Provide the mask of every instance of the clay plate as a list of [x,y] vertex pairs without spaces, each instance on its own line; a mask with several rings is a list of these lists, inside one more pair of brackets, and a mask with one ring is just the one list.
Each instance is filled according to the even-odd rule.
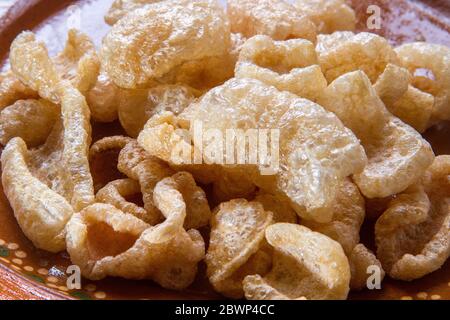
[[[128,281],[120,279],[108,279],[97,282],[83,280],[82,290],[67,290],[65,269],[71,264],[66,253],[54,255],[35,249],[22,233],[15,220],[11,209],[0,186],[0,300],[5,299],[216,299],[221,297],[213,292],[204,274],[204,265],[201,266],[198,278],[190,288],[182,293],[165,290],[148,281]],[[61,49],[64,43],[68,25],[79,25],[80,29],[93,37],[98,46],[109,27],[103,22],[103,16],[113,0],[84,0],[80,1],[58,0],[19,0],[0,21],[0,57],[3,62],[3,68],[7,68],[8,49],[12,41],[20,31],[30,29],[35,31],[40,39],[45,40],[52,55]],[[378,4],[382,9],[382,29],[374,31],[386,37],[395,45],[420,40],[443,44],[450,46],[450,6],[447,0],[438,1],[374,0],[353,0],[353,5],[357,12],[359,18],[358,31],[368,31],[366,25],[368,4]],[[350,299],[450,299],[450,260],[441,269],[417,281],[409,283],[385,279],[382,290],[351,293]],[[436,154],[450,154],[450,123],[445,123],[430,129],[425,135],[432,144]],[[94,164],[95,181],[111,180],[119,174],[115,170],[115,154],[110,154],[103,162]],[[94,139],[122,132],[117,122],[106,125],[93,124]],[[373,249],[373,222],[367,221],[362,231],[363,241]]]

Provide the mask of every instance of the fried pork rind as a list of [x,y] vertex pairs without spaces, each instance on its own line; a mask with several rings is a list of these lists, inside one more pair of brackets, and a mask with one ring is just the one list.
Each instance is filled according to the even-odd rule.
[[253,182],[240,175],[227,174],[225,171],[221,176],[214,179],[213,186],[213,192],[214,200],[218,203],[226,202],[235,199],[244,198],[246,199],[251,197],[256,192],[256,187]]
[[90,147],[89,157],[91,160],[98,156],[102,153],[107,151],[116,149],[117,150],[121,150],[134,141],[134,139],[128,137],[122,136],[110,136],[97,141]]
[[115,0],[112,4],[109,10],[105,16],[105,22],[110,25],[114,25],[118,21],[130,12],[135,10],[141,8],[147,4],[154,3],[162,0]]
[[359,243],[360,239],[359,233],[365,217],[365,202],[356,185],[348,179],[340,184],[340,186],[336,198],[336,203],[332,209],[334,213],[332,222],[326,223],[319,223],[311,221],[302,221],[302,224],[314,231],[321,233],[327,236],[341,244],[348,257],[355,246]]
[[412,128],[390,114],[377,95],[368,78],[362,71],[356,71],[341,76],[328,86],[318,102],[328,110],[335,113],[346,127],[350,128],[360,140],[369,158],[369,162],[362,172],[354,175],[354,179],[363,194],[369,198],[383,198],[403,191],[418,180],[433,161],[434,155],[430,145]]
[[7,107],[13,104],[18,100],[33,99],[37,98],[38,96],[36,92],[25,85],[10,71],[8,71],[0,75],[0,111]]
[[60,109],[58,106],[44,100],[38,100],[31,99],[27,100],[19,100],[12,105],[7,107],[0,112],[0,143],[6,145],[8,141],[15,137],[21,137],[29,147],[35,147],[44,143],[49,135],[55,123],[59,117]]
[[389,63],[398,65],[399,61],[395,52],[386,39],[380,36],[370,33],[363,32],[356,34],[346,31],[341,32],[336,32],[330,35],[319,35],[316,48],[319,58],[319,63],[326,78],[329,84],[337,78],[347,73],[358,70],[364,71],[373,84],[375,83],[386,67]]
[[316,300],[335,299],[346,299],[349,291],[350,275],[350,267],[346,256],[340,244],[322,234],[314,232],[303,226],[292,224],[279,223],[268,227],[265,232],[267,241],[274,249],[272,270],[266,276],[252,275],[246,277],[243,282],[245,297],[250,300],[309,299]]
[[228,297],[237,299],[243,297],[242,280],[248,275],[270,269],[271,261],[270,255],[263,250],[265,229],[272,223],[272,213],[269,211],[265,211],[262,205],[256,202],[249,202],[243,199],[237,199],[221,204],[216,210],[211,223],[211,231],[209,248],[206,256],[207,270],[207,274],[211,283],[217,291]]
[[261,203],[266,211],[269,211],[273,213],[273,219],[274,223],[297,223],[298,220],[296,212],[292,209],[288,201],[284,201],[274,195],[262,192],[258,192],[260,193],[255,197],[254,201]]
[[344,0],[296,0],[294,4],[302,14],[306,15],[317,27],[318,33],[325,34],[329,34],[338,31],[354,31],[356,26],[356,16],[354,10],[346,4]]
[[362,244],[358,244],[358,245],[354,247],[350,255],[349,256],[349,260],[351,272],[351,276],[350,287],[353,290],[362,290],[367,288],[367,280],[370,275],[369,268],[378,267],[380,272],[380,282],[385,278],[385,273],[380,262],[373,253],[369,250]]
[[420,278],[438,269],[443,265],[450,255],[450,156],[438,156],[425,175],[422,182],[413,186],[392,200],[387,211],[378,220],[375,227],[377,250],[377,256],[381,261],[386,271],[392,278],[409,281]]
[[279,0],[260,0],[256,1],[250,0],[227,0],[228,9],[228,15],[231,25],[231,32],[240,33],[248,38],[260,34],[269,36],[275,40],[284,40],[298,38],[307,39],[315,43],[316,39],[316,27],[312,21],[293,6],[285,1]]
[[64,80],[69,80],[75,88],[76,88],[84,95],[95,85],[99,73],[100,65],[100,61],[97,55],[94,43],[92,41],[88,36],[75,29],[71,29],[68,33],[68,37],[66,45],[63,51],[54,58],[54,62],[57,70]]
[[139,182],[141,188],[141,192],[143,196],[144,207],[147,212],[146,220],[152,225],[154,225],[162,221],[163,217],[160,211],[154,204],[154,196],[153,192],[155,187],[158,182],[165,178],[173,175],[174,171],[164,162],[148,154],[133,140],[132,142],[127,144],[119,154],[118,169],[124,174],[130,178]]
[[126,198],[141,193],[140,186],[138,182],[134,180],[130,179],[119,179],[121,180],[116,180],[109,183],[96,194],[96,201],[100,203],[110,204],[125,213],[130,214],[146,222],[147,222],[147,213],[145,209],[139,206],[134,203],[127,201]]
[[407,93],[409,84],[411,79],[410,75],[407,69],[401,67],[393,64],[388,64],[383,73],[379,77],[374,85],[375,90],[380,98],[389,110],[402,96],[403,96]]
[[211,217],[211,212],[205,192],[199,187],[197,185],[192,175],[187,172],[179,172],[171,177],[166,178],[157,183],[156,188],[164,189],[169,194],[175,192],[177,192],[181,194],[184,200],[186,208],[186,218],[184,224],[184,228],[188,230],[191,229],[197,229],[209,225]]
[[227,53],[230,47],[230,27],[225,13],[220,5],[214,0],[169,0],[150,4],[129,14],[115,24],[103,41],[102,56],[102,64],[111,78],[118,86],[131,89],[147,87],[180,66],[185,62],[223,55]]
[[333,205],[338,185],[346,177],[361,170],[365,166],[366,160],[363,149],[357,139],[350,130],[346,129],[336,117],[318,105],[287,92],[281,92],[254,79],[233,79],[210,91],[202,97],[198,103],[191,104],[180,116],[179,125],[173,115],[163,115],[150,119],[138,139],[139,144],[150,154],[173,164],[172,150],[187,142],[175,133],[177,126],[183,124],[185,130],[196,121],[201,121],[205,131],[211,128],[218,130],[239,129],[245,131],[249,129],[280,129],[279,151],[280,162],[275,175],[262,175],[265,165],[221,165],[226,171],[246,177],[266,192],[290,199],[297,213],[306,218],[326,222],[332,219],[329,208]]
[[[129,214],[125,214],[111,205],[103,204],[94,204],[75,214],[67,225],[67,249],[73,262],[80,267],[83,275],[87,278],[93,280],[103,279],[107,276],[115,276],[130,279],[152,279],[163,287],[169,289],[182,290],[189,286],[193,281],[197,272],[197,263],[204,258],[205,248],[204,242],[200,234],[195,230],[185,231],[182,227],[184,220],[183,210],[184,206],[180,198],[174,199],[160,194],[161,201],[170,201],[160,206],[167,219],[162,224],[152,227],[141,220]],[[176,208],[176,211],[166,212],[165,208]]]
[[169,111],[177,115],[183,111],[200,93],[189,87],[182,85],[161,85],[148,89],[121,90],[118,98],[119,102],[118,114],[121,125],[130,136],[136,138],[148,120],[154,115],[165,111]]
[[1,156],[2,168],[2,182],[4,191],[14,212],[14,214],[24,234],[30,239],[37,248],[53,252],[58,252],[65,249],[65,225],[73,214],[73,210],[70,204],[61,196],[49,188],[43,183],[33,176],[28,167],[27,163],[29,156],[25,143],[21,138],[14,138],[8,143]]
[[116,86],[111,80],[105,71],[101,70],[99,75],[97,81],[91,90],[86,94],[86,98],[91,111],[92,117],[94,121],[101,122],[112,122],[118,119],[119,97],[122,89]]
[[36,41],[33,32],[24,32],[18,36],[12,44],[10,57],[12,69],[19,78],[40,93],[41,97],[50,101],[55,101],[61,104],[61,116],[53,127],[52,131],[45,144],[39,148],[30,152],[28,164],[33,175],[62,196],[72,205],[75,211],[79,210],[94,202],[94,189],[88,161],[89,146],[91,141],[90,112],[85,100],[81,93],[67,81],[60,78],[53,63],[50,59],[44,45]]
[[241,78],[253,78],[265,83],[273,86],[282,91],[289,91],[301,97],[316,101],[322,90],[327,87],[327,82],[323,75],[319,66],[314,46],[310,41],[301,39],[296,39],[284,41],[274,41],[269,36],[258,35],[246,41],[241,50],[238,63],[236,67],[236,77]]
[[[441,120],[450,120],[450,48],[440,45],[418,42],[403,45],[395,49],[396,52],[401,62],[414,76],[413,81],[413,85],[419,89],[434,96],[434,104],[430,126]],[[424,69],[432,72],[431,79],[424,77],[414,75],[417,69]]]

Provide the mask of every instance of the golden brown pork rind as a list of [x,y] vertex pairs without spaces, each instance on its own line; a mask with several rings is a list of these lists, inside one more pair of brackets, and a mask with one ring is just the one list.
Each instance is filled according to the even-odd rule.
[[280,0],[261,0],[257,1],[249,0],[227,0],[228,16],[230,20],[232,32],[240,33],[248,38],[260,34],[269,36],[275,40],[284,40],[298,38],[307,39],[315,43],[316,38],[316,27],[312,21],[293,6],[287,2]]
[[[188,129],[197,121],[201,121],[204,131],[212,128],[216,130],[239,129],[245,131],[249,129],[279,129],[280,137],[279,146],[280,164],[273,175],[261,175],[268,169],[266,165],[218,165],[232,173],[242,175],[267,192],[275,194],[290,200],[298,214],[306,218],[325,222],[333,219],[329,209],[333,204],[339,182],[347,176],[360,171],[366,164],[365,154],[359,142],[350,130],[344,127],[335,115],[326,111],[318,105],[287,92],[281,92],[254,79],[233,79],[210,91],[202,97],[198,103],[191,104],[177,119],[173,115],[165,114],[150,119],[138,139],[139,144],[151,154],[174,164],[180,160],[176,151],[192,145],[182,136],[189,135]],[[247,119],[244,121],[235,121],[238,119]]]
[[356,26],[357,19],[354,10],[343,0],[295,0],[294,4],[304,16],[305,15],[316,25],[318,33],[325,34],[329,34],[338,31],[354,31]]
[[0,110],[1,110],[13,104],[18,100],[33,99],[39,98],[36,92],[22,83],[11,71],[8,71],[0,74]]
[[66,224],[73,214],[73,210],[70,204],[63,197],[52,190],[33,175],[28,166],[29,153],[24,142],[21,138],[11,139],[3,151],[1,159],[2,165],[2,183],[5,194],[8,199],[18,223],[24,233],[33,243],[37,248],[53,252],[58,252],[65,249],[65,228]]
[[314,44],[307,40],[299,39],[294,39],[286,41],[275,41],[267,36],[259,35],[251,38],[244,43],[241,50],[238,63],[236,67],[236,77],[241,78],[251,78],[256,79],[269,85],[275,86],[278,90],[291,92],[301,97],[315,102],[320,95],[322,90],[326,88],[327,83],[318,64],[317,56],[315,51]]
[[379,219],[376,224],[375,230],[377,249],[377,255],[389,275],[394,278],[408,281],[420,278],[440,268],[448,258],[450,254],[450,156],[438,156],[433,164],[427,171],[421,182],[411,187],[391,201],[388,209]]
[[330,83],[340,76],[353,71],[360,70],[366,73],[372,83],[375,83],[386,67],[389,63],[399,65],[399,60],[394,50],[384,38],[375,34],[363,32],[355,34],[347,31],[337,32],[330,35],[319,35],[316,48],[318,55],[319,63],[326,78]]
[[348,179],[341,183],[336,198],[335,206],[331,209],[334,211],[333,220],[328,223],[319,223],[311,221],[302,221],[302,224],[314,231],[321,233],[327,236],[341,244],[347,256],[350,256],[353,249],[360,241],[360,230],[365,217],[365,202],[356,185]]
[[328,110],[336,114],[346,127],[350,128],[361,141],[369,159],[368,163],[362,172],[354,175],[354,180],[364,195],[369,198],[383,198],[401,192],[418,180],[433,161],[434,155],[430,145],[412,128],[390,114],[380,99],[372,86],[368,77],[361,71],[356,71],[341,76],[330,84],[318,102]]
[[102,54],[102,65],[110,77],[118,86],[131,89],[148,87],[153,83],[160,80],[172,71],[187,62],[226,54],[230,47],[230,27],[224,11],[220,4],[213,0],[169,0],[150,4],[127,15],[114,25],[103,41]]
[[254,201],[261,203],[266,211],[269,211],[273,213],[273,219],[274,223],[294,223],[294,224],[298,222],[298,217],[295,211],[291,207],[289,201],[284,201],[274,195],[263,192],[260,191],[254,199]]
[[[450,49],[446,46],[419,42],[402,45],[395,50],[401,62],[410,72],[414,76],[413,80],[413,84],[417,89],[430,94],[434,97],[434,102],[431,119],[429,125],[430,126],[441,120],[450,120]],[[414,72],[418,69],[424,69],[429,71],[433,74],[429,78],[425,76],[417,76]]]
[[182,227],[184,221],[183,204],[179,199],[170,199],[174,206],[181,205],[178,212],[165,212],[167,220],[154,228],[132,215],[125,214],[111,205],[101,204],[94,204],[75,214],[67,226],[67,249],[73,262],[80,267],[83,275],[91,280],[97,280],[110,276],[122,277],[129,279],[151,279],[165,288],[179,290],[185,289],[192,283],[197,272],[197,263],[204,258],[204,242],[200,234],[195,230],[185,231]]
[[351,253],[348,257],[350,265],[351,273],[350,289],[355,290],[362,290],[367,288],[368,286],[367,280],[373,272],[374,268],[378,268],[379,276],[380,283],[382,282],[385,276],[385,272],[380,262],[373,253],[362,244],[358,244],[358,245],[354,247]]
[[100,122],[106,122],[104,123],[112,122],[118,119],[119,97],[122,89],[115,85],[104,70],[101,70],[94,86],[87,92],[86,97],[88,104],[90,108],[93,120]]
[[324,300],[328,299],[337,300],[346,299],[349,291],[350,275],[350,267],[346,256],[340,244],[322,234],[314,232],[303,226],[292,224],[279,223],[268,227],[266,231],[266,239],[274,250],[272,270],[266,276],[252,275],[245,277],[243,284],[246,298],[250,300],[308,299],[317,300]]
[[67,81],[61,79],[54,64],[50,59],[46,47],[41,43],[36,41],[33,32],[23,32],[14,41],[11,47],[10,59],[13,72],[25,83],[36,90],[44,99],[61,104],[61,114],[45,144],[30,153],[28,164],[33,175],[46,184],[69,201],[76,212],[94,202],[94,188],[89,166],[88,156],[91,139],[90,112],[83,95]]
[[19,137],[23,139],[29,147],[35,147],[44,143],[52,130],[52,129],[60,114],[60,108],[56,105],[41,99],[41,100],[28,99],[30,100],[20,100],[0,111],[0,142],[2,145],[6,145],[8,141],[15,137]]
[[160,211],[154,204],[154,196],[153,192],[156,185],[161,180],[174,174],[174,171],[165,163],[159,159],[151,156],[145,152],[145,150],[140,147],[135,140],[134,140],[125,146],[119,154],[118,169],[124,174],[130,178],[139,182],[141,188],[141,192],[143,196],[144,207],[147,212],[147,220],[152,226],[162,221],[163,217]]
[[208,279],[217,291],[228,297],[235,298],[242,298],[244,293],[242,287],[242,280],[248,275],[270,269],[271,261],[270,255],[264,251],[264,236],[265,230],[272,222],[272,213],[269,211],[265,211],[262,205],[256,202],[249,202],[243,199],[237,199],[223,203],[216,209],[211,222],[211,231],[209,248],[206,257]]
[[66,45],[63,51],[56,56],[53,60],[58,73],[61,75],[63,80],[69,80],[75,88],[76,88],[84,95],[95,85],[99,73],[100,63],[94,44],[88,36],[75,29],[69,30]]
[[96,201],[100,203],[110,204],[125,213],[130,214],[144,221],[144,222],[148,222],[147,216],[147,212],[144,208],[140,207],[134,203],[127,201],[126,198],[141,193],[140,186],[138,182],[134,180],[130,179],[119,179],[111,182],[101,189],[96,195]]

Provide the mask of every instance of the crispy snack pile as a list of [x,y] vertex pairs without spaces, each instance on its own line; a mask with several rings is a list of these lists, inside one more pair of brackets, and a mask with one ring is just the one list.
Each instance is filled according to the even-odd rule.
[[[418,279],[440,268],[450,256],[450,156],[435,156],[431,146],[420,134],[442,121],[450,120],[450,48],[426,43],[412,43],[393,48],[386,39],[371,33],[355,33],[355,12],[342,0],[229,0],[227,11],[215,0],[116,0],[104,19],[112,26],[98,52],[88,36],[74,29],[69,32],[66,48],[55,57],[49,57],[46,47],[30,32],[23,32],[13,42],[10,53],[11,70],[0,76],[0,142],[4,147],[1,158],[3,188],[23,232],[38,248],[52,252],[67,251],[87,279],[98,280],[108,276],[152,280],[167,289],[183,290],[191,286],[202,262],[206,264],[206,275],[216,291],[232,299],[346,299],[350,290],[363,290],[372,280],[370,270],[378,271],[379,282],[386,276],[407,281]],[[278,166],[269,168],[260,143],[254,161],[229,161],[228,154],[251,153],[251,136],[233,146],[207,143],[235,132],[272,133],[266,142]],[[366,207],[379,202],[385,205],[375,224],[375,254],[360,241],[361,227],[366,218]],[[109,136],[92,143],[91,126],[115,120],[121,124],[127,136]],[[117,158],[117,171],[99,182],[97,161],[107,155]],[[205,139],[204,132],[214,132]]]

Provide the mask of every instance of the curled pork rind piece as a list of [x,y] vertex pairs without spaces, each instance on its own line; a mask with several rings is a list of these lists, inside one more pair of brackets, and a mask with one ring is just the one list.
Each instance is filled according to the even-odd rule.
[[[445,46],[420,42],[402,45],[395,50],[402,64],[414,75],[413,84],[418,89],[434,96],[434,104],[430,126],[441,120],[450,120],[450,48]],[[416,76],[416,70],[424,69],[433,74],[428,77],[421,76]]]
[[144,207],[147,213],[146,219],[152,226],[162,221],[163,217],[159,209],[155,206],[154,199],[154,189],[158,182],[165,178],[173,175],[174,171],[165,163],[159,159],[153,157],[148,154],[134,140],[127,144],[119,154],[118,169],[124,174],[130,178],[139,182],[141,188],[141,192],[143,196]]
[[369,198],[383,198],[403,191],[418,180],[433,161],[434,155],[430,145],[412,128],[390,114],[378,96],[366,75],[361,71],[356,71],[344,75],[332,82],[324,92],[318,103],[337,115],[346,127],[350,128],[361,141],[369,159],[368,163],[362,172],[354,175],[354,180],[364,195]]
[[65,198],[73,207],[76,212],[94,202],[94,189],[88,161],[89,146],[91,142],[90,111],[83,95],[67,81],[61,79],[57,72],[54,64],[50,59],[44,45],[36,41],[33,32],[24,32],[17,37],[12,44],[10,57],[12,69],[19,78],[37,91],[44,99],[61,103],[61,116],[55,124],[45,144],[35,150],[31,151],[28,163],[32,174]]
[[350,267],[346,256],[340,244],[324,235],[314,232],[303,226],[293,224],[279,223],[266,228],[266,240],[273,248],[273,269],[263,277],[259,275],[251,275],[246,277],[243,282],[245,297],[250,300],[299,299],[323,300],[327,299],[340,300],[346,299],[349,291],[350,275]]
[[450,256],[450,189],[449,180],[450,172],[450,156],[438,156],[433,164],[427,171],[422,182],[410,188],[391,201],[388,209],[379,219],[376,224],[375,230],[377,249],[377,255],[386,271],[392,278],[409,281],[420,278],[440,268]]
[[385,272],[380,262],[373,253],[362,244],[358,244],[358,245],[354,247],[350,255],[348,256],[350,265],[351,273],[350,289],[355,290],[362,290],[368,288],[368,281],[371,274],[375,275],[380,278],[380,284],[385,276]]
[[399,66],[390,63],[386,67],[383,73],[379,77],[374,85],[374,87],[381,100],[384,102],[388,109],[398,101],[408,90],[409,85],[411,78],[408,70]]
[[[129,279],[151,279],[165,288],[179,290],[184,289],[190,285],[194,279],[197,272],[197,264],[204,256],[204,242],[200,234],[195,230],[185,231],[182,227],[184,218],[182,212],[167,213],[167,221],[154,228],[132,215],[122,212],[113,206],[105,204],[94,204],[75,214],[67,225],[67,248],[73,263],[80,267],[83,275],[88,279],[97,280],[110,276],[122,277]],[[181,205],[178,209],[183,210]]]
[[59,117],[60,111],[60,107],[45,100],[38,100],[30,99],[28,100],[19,100],[12,105],[7,107],[0,112],[0,143],[6,145],[8,141],[15,137],[21,137],[29,147],[35,147],[44,143],[49,135],[55,123]]
[[57,70],[64,80],[69,80],[75,88],[76,88],[84,95],[95,85],[99,73],[100,63],[94,44],[88,36],[75,29],[71,29],[68,33],[68,37],[66,45],[63,51],[54,58],[54,62]]
[[[196,103],[191,104],[179,117],[178,123],[173,115],[166,115],[150,119],[138,139],[139,144],[151,154],[171,163],[178,162],[176,150],[185,146],[186,140],[180,136],[200,122],[205,130],[211,129],[218,130],[225,136],[226,130],[233,129],[244,134],[247,130],[266,129],[274,136],[270,154],[271,160],[265,159],[255,164],[228,165],[214,161],[204,151],[203,155],[206,161],[220,166],[229,172],[242,175],[267,192],[289,199],[297,213],[306,218],[324,222],[330,221],[332,217],[329,208],[333,205],[339,182],[346,177],[354,173],[360,172],[366,163],[365,153],[358,140],[350,130],[344,127],[334,114],[327,112],[317,104],[287,92],[281,92],[254,79],[232,79],[208,92]],[[194,140],[194,148],[200,148],[199,141]],[[177,125],[183,125],[183,131]],[[274,135],[279,132],[279,139]],[[269,162],[277,158],[279,161]]]
[[104,39],[102,50],[102,64],[113,81],[120,87],[132,89],[146,87],[188,61],[198,60],[215,56],[221,56],[227,52],[230,46],[230,27],[225,13],[219,3],[213,0],[169,0],[150,4],[129,14],[116,23]]
[[86,93],[86,98],[91,111],[92,119],[98,122],[106,122],[104,123],[112,122],[118,119],[119,97],[122,89],[115,85],[104,70],[101,70],[94,86]]
[[2,168],[2,182],[4,191],[14,212],[14,214],[23,232],[33,243],[37,248],[53,252],[58,252],[65,249],[65,228],[66,224],[73,214],[73,210],[70,204],[62,197],[32,175],[30,171],[27,163],[29,156],[26,146],[23,140],[19,138],[14,138],[8,143],[1,156]]
[[394,50],[384,38],[375,34],[363,32],[356,34],[346,31],[341,32],[336,32],[330,35],[319,35],[316,48],[318,54],[319,62],[328,84],[340,76],[352,71],[361,70],[365,72],[373,84],[377,81],[378,77],[382,74],[389,63],[399,65],[399,60]]
[[327,236],[341,244],[348,257],[350,255],[353,249],[360,241],[360,230],[365,217],[365,202],[356,185],[346,178],[341,184],[338,191],[335,204],[332,209],[334,213],[332,222],[326,223],[319,223],[311,221],[302,221],[302,224],[314,231],[321,233]]
[[186,218],[184,223],[184,227],[186,230],[193,229],[197,229],[209,225],[211,217],[211,212],[205,192],[197,185],[192,175],[187,172],[179,172],[172,176],[159,181],[156,187],[157,188],[169,190],[168,193],[173,192],[179,192],[183,197],[186,207]]
[[236,77],[241,78],[253,78],[265,83],[273,86],[282,91],[289,91],[301,97],[306,98],[312,101],[316,101],[322,90],[326,88],[327,83],[318,64],[317,56],[315,51],[314,44],[307,40],[300,39],[296,39],[284,41],[274,41],[269,36],[258,35],[246,41],[241,50],[238,63],[236,67]]
[[270,269],[271,259],[263,249],[264,245],[264,236],[265,230],[272,222],[272,213],[269,211],[265,211],[262,205],[256,202],[249,202],[243,199],[237,199],[221,204],[216,210],[211,223],[211,231],[209,248],[206,256],[207,272],[209,280],[216,290],[228,297],[237,299],[243,297],[242,281],[246,276],[265,269]]
[[295,0],[294,4],[302,14],[306,15],[317,27],[318,33],[323,34],[329,34],[338,31],[354,31],[356,26],[357,19],[354,10],[343,0]]
[[307,39],[315,43],[316,39],[316,27],[313,22],[293,6],[287,2],[280,0],[261,0],[257,1],[249,0],[227,0],[228,9],[228,16],[230,20],[232,32],[240,33],[249,38],[259,34],[266,35],[276,40],[284,40],[298,38]]
[[8,71],[0,75],[0,110],[1,110],[13,104],[19,100],[30,99],[34,99],[39,97],[36,92],[22,83],[11,71]]
[[169,111],[177,115],[183,111],[190,103],[194,101],[196,97],[201,95],[198,91],[183,85],[161,85],[148,89],[121,90],[118,97],[119,101],[118,114],[121,125],[130,136],[136,138],[148,120],[154,115],[165,111]]
[[141,8],[147,4],[154,3],[162,0],[115,0],[112,4],[109,10],[105,16],[105,22],[110,25],[114,25],[118,21],[130,12],[135,10]]
[[134,203],[127,201],[126,198],[141,193],[140,186],[138,182],[134,180],[130,179],[119,179],[121,180],[116,180],[109,183],[96,194],[96,201],[98,202],[112,205],[118,209],[125,213],[130,214],[144,221],[144,222],[148,222],[146,209],[140,207]]

